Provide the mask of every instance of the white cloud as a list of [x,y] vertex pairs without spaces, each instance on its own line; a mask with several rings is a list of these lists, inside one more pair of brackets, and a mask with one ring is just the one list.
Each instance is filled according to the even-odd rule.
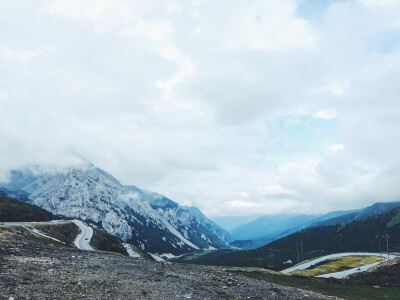
[[336,152],[344,149],[344,145],[342,144],[336,144],[334,145],[327,147],[329,150]]
[[159,24],[154,26],[149,29],[149,34],[152,39],[159,41],[171,34],[172,31],[169,25],[170,24]]
[[258,50],[262,49],[267,50],[289,50],[295,48],[300,48],[313,49],[315,46],[315,37],[311,28],[305,20],[296,17],[296,2],[291,0],[275,0],[271,1],[254,1],[250,3],[243,4],[239,2],[231,2],[235,9],[234,14],[234,19],[229,20],[232,21],[224,26],[232,27],[228,30],[227,45],[235,47],[248,47],[252,49]]
[[171,96],[172,88],[177,84],[182,83],[185,79],[193,74],[195,70],[190,58],[180,53],[176,49],[172,48],[164,48],[159,51],[161,55],[165,58],[174,62],[178,65],[180,69],[174,74],[169,78],[163,81],[157,80],[155,84],[157,88],[163,89],[167,97]]
[[333,82],[335,83],[330,83],[330,84],[314,90],[315,93],[322,93],[327,91],[336,96],[343,96],[345,92],[348,88],[349,86],[349,82]]
[[332,119],[337,117],[337,114],[335,109],[331,108],[330,109],[322,110],[315,113],[313,115],[314,118],[327,119]]
[[36,57],[49,54],[53,52],[53,48],[49,47],[48,47],[36,50],[26,50],[20,51],[9,49],[4,50],[3,52],[5,57],[9,58],[13,60],[16,60],[22,63],[26,62]]
[[[1,0],[0,9],[2,43],[0,49],[0,174],[3,178],[10,169],[32,164],[62,167],[74,161],[73,150],[118,177],[121,181],[162,193],[181,203],[197,205],[209,215],[228,215],[291,212],[321,212],[336,209],[356,208],[373,202],[395,200],[400,192],[396,182],[400,173],[399,90],[398,79],[400,74],[399,7],[392,1],[334,1],[323,10],[316,9],[313,18],[306,20],[298,15],[297,0],[257,1],[216,1],[99,0],[77,1],[51,0],[38,2]],[[284,162],[267,158],[284,154]]]
[[266,195],[271,195],[292,194],[292,192],[282,187],[282,186],[278,184],[274,184],[272,185],[268,185],[264,187],[259,191],[261,191]]
[[363,5],[372,6],[395,6],[399,5],[398,1],[394,0],[360,0],[360,1]]
[[247,201],[235,200],[233,201],[224,202],[226,203],[224,204],[232,207],[235,208],[250,208],[259,207],[262,205],[259,203]]

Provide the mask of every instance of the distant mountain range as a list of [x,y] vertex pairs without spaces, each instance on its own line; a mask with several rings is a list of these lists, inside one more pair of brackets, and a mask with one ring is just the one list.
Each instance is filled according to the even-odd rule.
[[[274,241],[262,247],[251,250],[237,250],[231,249],[184,256],[177,260],[181,262],[211,265],[242,266],[254,267],[259,266],[279,269],[285,267],[284,263],[289,261],[296,262],[303,259],[305,260],[334,253],[363,251],[374,252],[386,251],[386,232],[388,236],[388,244],[391,252],[400,252],[400,203],[378,203],[362,210],[331,219],[332,223],[304,229]],[[392,206],[388,210],[381,211],[383,208]],[[373,214],[376,210],[381,212]]]
[[10,182],[2,185],[0,192],[9,197],[22,200],[36,205],[53,213],[69,217],[82,219],[142,249],[152,253],[177,255],[201,249],[217,249],[226,248],[232,239],[229,233],[204,216],[198,208],[180,206],[175,202],[159,194],[140,189],[135,186],[127,186],[123,185],[111,175],[88,162],[84,167],[68,169],[61,173],[42,173],[27,169],[11,171]]
[[262,216],[251,222],[230,230],[230,234],[237,239],[229,245],[245,249],[255,249],[293,233],[303,229],[323,225],[347,222],[355,220],[378,213],[391,208],[400,204],[400,202],[387,202],[383,203],[376,203],[366,208],[346,211],[336,211],[321,215],[308,215],[288,214],[272,215]]
[[233,229],[235,229],[243,225],[253,221],[258,218],[260,217],[258,216],[220,216],[216,217],[211,217],[212,220],[217,224],[231,233]]

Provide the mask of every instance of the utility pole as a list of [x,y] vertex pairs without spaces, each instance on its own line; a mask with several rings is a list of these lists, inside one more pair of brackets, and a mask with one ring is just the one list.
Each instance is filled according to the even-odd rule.
[[390,267],[390,258],[389,251],[388,240],[389,236],[387,232],[387,230],[385,233],[386,237],[387,251],[388,258],[389,264]]
[[262,267],[263,259],[264,258],[259,258],[259,266]]
[[298,264],[300,262],[299,247],[299,243],[297,240],[296,245],[297,254],[297,258]]
[[380,238],[380,233],[378,230],[378,234],[377,236],[379,243],[379,248],[380,258],[380,262],[381,270],[383,270],[382,255],[381,249]]
[[302,240],[300,244],[301,248],[301,261],[305,260],[304,259],[303,252],[303,247]]

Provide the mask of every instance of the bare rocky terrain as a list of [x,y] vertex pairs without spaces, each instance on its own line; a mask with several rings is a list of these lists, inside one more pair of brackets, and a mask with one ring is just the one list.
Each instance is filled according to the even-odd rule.
[[331,299],[314,293],[294,288],[281,286],[233,274],[217,269],[166,262],[157,262],[140,258],[130,258],[118,254],[95,252],[87,252],[72,248],[57,246],[47,242],[45,238],[38,238],[21,227],[8,228],[0,225],[0,299],[125,299],[303,299]]

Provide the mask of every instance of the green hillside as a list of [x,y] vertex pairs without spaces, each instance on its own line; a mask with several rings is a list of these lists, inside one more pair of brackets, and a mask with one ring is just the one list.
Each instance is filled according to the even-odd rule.
[[128,256],[128,254],[120,239],[110,234],[103,230],[95,229],[93,229],[93,236],[90,242],[91,246],[92,246],[97,250],[110,252],[114,252],[122,254],[126,256]]
[[0,222],[25,222],[44,221],[48,221],[53,220],[60,219],[52,214],[52,213],[30,204],[16,200],[11,199],[6,197],[0,196]]
[[41,232],[48,236],[50,236],[63,242],[68,246],[73,247],[75,247],[74,242],[76,238],[80,233],[81,231],[79,227],[75,224],[71,222],[67,223],[44,224],[40,224],[34,225],[34,227]]
[[[44,222],[54,220],[60,218],[45,210],[33,205],[27,203],[1,196],[0,197],[0,222]],[[35,225],[35,228],[47,235],[55,238],[64,242],[69,246],[74,247],[74,240],[81,230],[73,223],[58,223],[53,224],[39,224]],[[125,248],[120,240],[104,231],[100,230],[94,228],[94,233],[91,243],[96,250],[120,253],[126,256],[128,255]]]
[[[178,258],[177,261],[188,263],[211,265],[232,266],[266,267],[274,269],[281,269],[291,265],[283,263],[288,261],[297,262],[298,256],[297,246],[301,241],[303,252],[299,246],[300,260],[305,260],[334,253],[345,252],[355,252],[362,251],[379,252],[379,242],[380,240],[382,250],[386,250],[386,240],[382,236],[386,231],[389,236],[389,243],[390,251],[395,252],[400,252],[400,206],[396,207],[372,216],[346,223],[342,223],[315,227],[302,230],[268,244],[260,248],[252,250],[225,250],[191,254]],[[377,238],[378,232],[380,233],[380,239]]]
[[[349,222],[367,217],[384,211],[400,205],[400,202],[379,202],[361,209],[346,211],[334,211],[318,217],[307,215],[294,215],[292,216],[283,214],[272,216],[263,216],[249,223],[243,225],[231,231],[237,238],[244,238],[244,240],[238,240],[230,243],[231,246],[243,249],[255,249],[263,246],[267,244],[301,230],[313,227],[332,224]],[[253,237],[261,232],[265,233],[262,238],[255,238]],[[240,235],[236,235],[234,234],[239,231]]]
[[253,278],[281,285],[290,286],[313,291],[326,295],[332,296],[333,299],[339,298],[352,300],[379,299],[398,300],[400,292],[400,264],[385,266],[382,271],[380,268],[370,272],[364,272],[353,275],[347,279],[320,278],[300,276],[292,276],[266,271],[258,271],[250,269],[246,270],[246,268],[239,270],[231,269],[227,268],[226,271],[236,273]]

